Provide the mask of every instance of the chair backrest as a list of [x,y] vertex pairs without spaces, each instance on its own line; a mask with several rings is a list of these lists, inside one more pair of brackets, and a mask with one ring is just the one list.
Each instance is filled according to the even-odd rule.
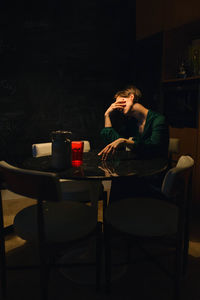
[[170,154],[174,154],[172,153],[178,154],[180,151],[180,139],[178,138],[170,138],[169,141],[169,146],[168,150]]
[[[172,154],[178,154],[180,151],[180,139],[178,138],[170,138],[169,141],[169,145],[168,150],[170,158],[172,157]],[[132,151],[127,147],[126,147],[126,151]],[[133,137],[129,137],[129,140],[133,140]]]
[[13,192],[26,197],[33,198],[40,200],[57,201],[61,201],[61,191],[60,186],[59,179],[56,174],[47,172],[42,172],[30,170],[27,170],[15,167],[9,164],[4,161],[0,161],[0,171],[1,177],[6,186],[7,189]]
[[189,182],[189,178],[192,172],[192,169],[194,164],[194,160],[189,156],[181,156],[178,161],[176,167],[170,169],[165,176],[164,181],[163,179],[162,190],[163,194],[168,198],[172,198],[177,196],[179,195],[183,195],[186,191],[188,187]]
[[174,153],[176,155],[180,153],[180,139],[178,138],[171,138],[169,139],[168,156],[169,164],[169,168],[171,168],[175,166],[177,162],[177,157],[175,160],[173,157]]

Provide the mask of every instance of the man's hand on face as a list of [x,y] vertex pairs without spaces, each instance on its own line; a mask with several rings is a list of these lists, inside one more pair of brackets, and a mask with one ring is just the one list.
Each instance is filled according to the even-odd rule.
[[109,144],[98,153],[99,156],[103,156],[101,158],[102,160],[106,160],[108,157],[108,155],[114,155],[116,151],[116,149],[120,147],[125,143],[125,139],[124,138],[120,138],[118,139],[113,142]]
[[126,98],[122,97],[117,97],[116,101],[110,105],[110,107],[106,110],[105,115],[105,116],[108,115],[115,110],[123,111],[126,105]]

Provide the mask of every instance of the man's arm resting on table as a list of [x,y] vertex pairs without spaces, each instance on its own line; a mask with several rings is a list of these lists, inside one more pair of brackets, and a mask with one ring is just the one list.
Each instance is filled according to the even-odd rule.
[[133,147],[134,143],[134,141],[123,138],[119,138],[117,139],[111,143],[109,144],[97,154],[102,156],[102,160],[106,160],[109,154],[113,155],[116,151],[116,149],[120,148],[125,145],[127,145],[129,147]]

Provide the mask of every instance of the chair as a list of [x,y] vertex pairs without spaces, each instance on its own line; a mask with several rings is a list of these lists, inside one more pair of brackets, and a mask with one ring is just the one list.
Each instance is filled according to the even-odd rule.
[[[173,159],[173,154],[179,154],[180,150],[180,139],[178,138],[170,138],[169,141],[168,154],[169,152],[169,167],[173,167],[171,166],[176,162]],[[126,147],[126,151],[132,151],[127,147]],[[129,137],[129,140],[133,140],[133,137]]]
[[[95,207],[86,205],[82,203],[71,201],[62,201],[61,192],[61,185],[56,174],[52,173],[20,169],[2,161],[0,163],[0,172],[1,180],[6,184],[6,188],[11,191],[20,195],[31,198],[36,199],[36,204],[23,209],[15,216],[14,223],[14,228],[17,235],[23,239],[37,246],[39,255],[39,266],[34,266],[40,270],[41,295],[41,299],[48,299],[48,272],[50,267],[56,267],[55,255],[57,255],[67,247],[72,244],[83,240],[93,234],[96,234],[96,288],[99,289],[100,275],[100,257],[100,245],[100,240],[101,228],[97,220],[97,211]],[[2,299],[6,299],[6,271],[5,246],[3,228],[3,223],[2,200],[0,196],[0,243],[1,283]],[[32,268],[33,266],[14,266],[13,269],[23,268]]]
[[[110,240],[112,236],[110,232],[118,232],[134,241],[137,241],[137,245],[143,241],[162,242],[165,250],[170,240],[175,250],[175,269],[171,275],[174,280],[174,299],[179,300],[181,281],[186,271],[188,253],[189,235],[188,229],[189,215],[191,177],[194,160],[189,156],[181,156],[177,163],[176,167],[170,169],[166,174],[164,178],[161,190],[162,198],[158,198],[144,197],[123,199],[112,203],[107,207],[105,217],[105,250],[106,288],[109,292],[111,281],[111,245]],[[142,248],[144,251],[153,261],[158,263],[156,257],[149,255],[146,249]],[[168,274],[168,270],[164,269]]]
[[168,150],[169,156],[169,168],[173,167],[176,163],[178,161],[173,160],[173,155],[175,154],[179,154],[180,152],[180,139],[178,138],[170,138],[169,141],[169,146]]

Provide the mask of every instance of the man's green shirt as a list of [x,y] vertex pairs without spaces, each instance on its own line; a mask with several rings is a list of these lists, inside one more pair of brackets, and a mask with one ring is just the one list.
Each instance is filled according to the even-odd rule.
[[145,157],[166,156],[166,158],[168,154],[169,136],[169,130],[168,125],[164,116],[156,112],[149,110],[148,112],[146,121],[143,133],[139,133],[139,129],[136,122],[136,118],[126,118],[125,122],[121,128],[117,130],[112,127],[106,127],[101,130],[101,135],[105,143],[108,144],[121,137],[126,138],[133,137],[134,142],[133,151],[139,156]]

